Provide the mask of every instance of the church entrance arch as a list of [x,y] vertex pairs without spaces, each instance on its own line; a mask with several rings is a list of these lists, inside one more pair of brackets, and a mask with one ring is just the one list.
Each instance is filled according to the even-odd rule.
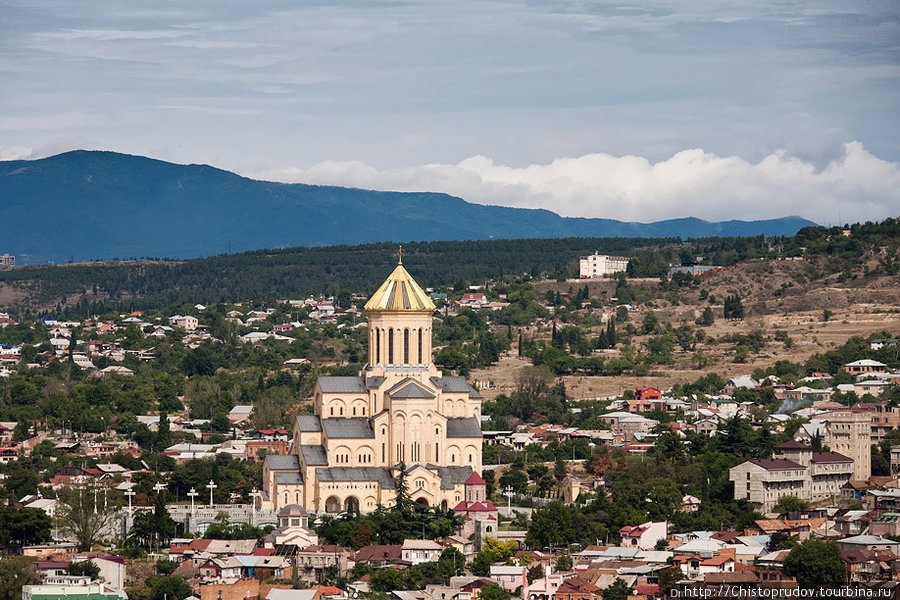
[[348,512],[359,513],[359,502],[357,498],[353,496],[349,496],[351,497],[346,498],[344,505],[344,510]]
[[340,512],[341,508],[341,504],[340,499],[335,496],[331,496],[326,500],[325,509],[327,513],[336,513]]
[[446,511],[448,510],[448,504],[447,500],[443,500],[441,503],[441,510]]
[[424,497],[419,497],[421,498],[416,499],[415,502],[422,505],[427,506],[425,507],[429,506],[428,500]]

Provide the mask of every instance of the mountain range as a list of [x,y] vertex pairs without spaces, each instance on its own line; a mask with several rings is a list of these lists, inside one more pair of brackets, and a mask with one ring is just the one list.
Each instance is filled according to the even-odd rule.
[[180,165],[143,157],[110,152],[77,150],[42,159],[0,162],[0,201],[3,217],[0,226],[0,253],[16,254],[18,264],[153,257],[187,258],[266,248],[415,241],[579,237],[711,237],[715,236],[790,235],[815,223],[799,217],[754,221],[707,222],[693,217],[646,223],[625,222],[608,219],[562,217],[550,211],[479,205],[444,193],[375,191],[351,188],[258,181],[206,165]]

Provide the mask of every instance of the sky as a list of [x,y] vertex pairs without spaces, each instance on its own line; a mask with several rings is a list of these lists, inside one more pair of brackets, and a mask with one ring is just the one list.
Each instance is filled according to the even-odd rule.
[[0,0],[0,160],[41,158],[77,148],[118,151],[179,163],[209,164],[253,178],[392,190],[446,192],[476,203],[549,209],[565,216],[600,217],[643,222],[689,216],[711,220],[775,218],[795,214],[826,225],[900,216],[900,5],[897,0],[726,1],[722,0],[624,2],[547,0],[268,2],[238,0],[130,2]]

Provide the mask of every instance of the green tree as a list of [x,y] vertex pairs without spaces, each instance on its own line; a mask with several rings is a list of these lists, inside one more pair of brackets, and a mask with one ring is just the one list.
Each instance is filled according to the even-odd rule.
[[556,546],[568,545],[576,540],[576,533],[573,521],[572,508],[565,505],[558,501],[554,501],[541,508],[537,509],[533,512],[532,517],[526,537],[526,542],[534,548],[543,548],[551,545]]
[[682,570],[678,567],[671,566],[661,570],[658,574],[658,584],[660,589],[660,593],[665,597],[669,597],[671,595],[671,591],[675,588],[678,581],[685,579],[685,576]]
[[183,578],[176,576],[153,575],[148,578],[147,583],[150,590],[149,596],[149,600],[182,600],[193,594],[190,585]]
[[567,554],[563,554],[558,557],[555,564],[555,568],[557,572],[568,571],[572,569],[573,563],[571,556]]
[[510,592],[499,585],[492,584],[482,587],[479,594],[480,600],[510,600],[511,596]]
[[792,549],[784,560],[784,572],[788,575],[796,578],[800,588],[838,587],[846,584],[846,570],[837,544],[833,541],[826,541],[815,538],[810,538]]
[[543,578],[545,575],[544,568],[540,564],[536,564],[528,568],[527,577],[528,583],[530,584],[539,579]]
[[116,510],[118,506],[116,502],[104,502],[104,493],[111,493],[95,480],[91,480],[86,483],[62,488],[59,494],[56,515],[62,528],[70,533],[74,538],[78,546],[79,551],[89,551],[95,543],[99,541],[102,533],[112,521]]
[[779,514],[801,511],[807,508],[809,503],[793,495],[786,495],[779,498],[775,505],[772,507],[772,511]]
[[490,568],[494,562],[495,558],[491,552],[482,551],[477,554],[472,564],[472,573],[477,576],[485,576],[489,575]]
[[66,570],[69,575],[78,576],[85,576],[90,577],[91,580],[95,580],[99,578],[100,572],[99,566],[91,560],[87,560],[85,561],[71,562]]
[[603,600],[626,600],[631,591],[625,581],[620,578],[616,578],[612,584],[603,590]]
[[383,568],[375,571],[370,580],[371,591],[387,593],[397,590],[403,590],[407,589],[407,576],[405,572],[399,569]]
[[37,568],[36,559],[31,557],[19,556],[0,560],[0,600],[20,600],[22,596],[22,586],[36,584],[40,582],[40,577]]
[[644,316],[642,324],[642,333],[646,335],[656,333],[659,326],[659,321],[657,315],[652,309],[648,309]]

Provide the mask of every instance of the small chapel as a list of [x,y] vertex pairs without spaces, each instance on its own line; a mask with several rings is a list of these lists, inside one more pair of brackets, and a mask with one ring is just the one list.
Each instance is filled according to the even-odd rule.
[[314,414],[296,416],[289,454],[265,456],[263,491],[256,503],[259,508],[277,510],[294,503],[313,513],[334,513],[345,511],[371,512],[379,506],[391,506],[395,500],[397,476],[403,468],[411,500],[431,506],[454,507],[467,500],[465,483],[482,469],[481,395],[461,376],[446,376],[432,363],[432,326],[435,307],[431,299],[404,268],[401,256],[397,266],[364,306],[368,325],[368,362],[358,376],[319,376],[314,389]]

